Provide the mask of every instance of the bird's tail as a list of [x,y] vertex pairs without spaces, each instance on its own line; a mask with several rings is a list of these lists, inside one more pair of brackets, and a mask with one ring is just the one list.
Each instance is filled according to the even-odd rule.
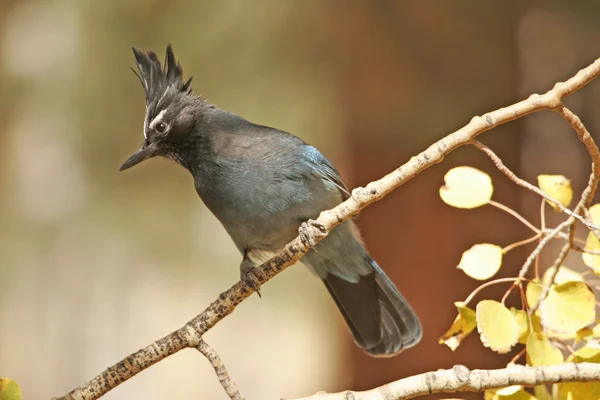
[[387,276],[374,261],[370,260],[373,268],[373,272],[360,278],[355,284],[332,274],[328,275],[323,281],[337,305],[353,335],[356,342],[362,349],[371,355],[383,357],[394,355],[402,350],[416,345],[422,337],[422,329],[418,318],[410,306]]
[[411,307],[388,277],[368,254],[361,244],[354,236],[352,226],[341,226],[326,238],[312,251],[306,254],[309,266],[320,276],[343,316],[356,342],[364,351],[373,356],[382,357],[391,356],[418,343],[423,335],[420,321]]

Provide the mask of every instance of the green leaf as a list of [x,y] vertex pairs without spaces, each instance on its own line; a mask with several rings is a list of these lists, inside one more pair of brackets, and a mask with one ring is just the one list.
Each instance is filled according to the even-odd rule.
[[474,330],[477,325],[475,311],[469,308],[462,302],[456,302],[455,305],[458,311],[458,314],[449,330],[439,339],[439,344],[445,344],[453,351],[455,351],[462,341]]
[[444,177],[445,185],[440,188],[439,192],[440,196],[445,203],[453,207],[469,209],[479,207],[488,203],[493,193],[493,186],[490,177],[485,173],[472,167],[463,166],[450,169]]
[[0,377],[0,400],[21,400],[23,399],[21,391],[17,383],[9,378],[4,377]]
[[561,351],[552,345],[548,337],[541,333],[531,333],[528,339],[526,347],[528,364],[532,366],[542,366],[562,364],[564,361]]
[[502,263],[502,248],[496,245],[484,243],[482,244],[477,244],[463,253],[459,264],[457,268],[463,270],[469,277],[479,280],[486,280],[494,276],[499,270]]
[[490,300],[484,300],[479,302],[476,308],[476,313],[477,325],[483,345],[499,353],[507,353],[517,343],[519,336],[519,326],[516,318],[504,305],[496,301]]
[[551,287],[547,298],[542,302],[541,309],[541,317],[543,326],[553,331],[561,333],[574,334],[579,330],[594,322],[596,314],[595,307],[595,298],[593,292],[584,282],[574,281]]

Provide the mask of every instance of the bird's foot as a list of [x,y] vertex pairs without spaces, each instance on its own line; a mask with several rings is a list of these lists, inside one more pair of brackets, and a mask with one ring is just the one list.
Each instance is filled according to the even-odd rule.
[[243,283],[249,288],[253,290],[257,293],[259,297],[262,297],[260,291],[260,286],[258,283],[258,278],[256,272],[257,268],[250,260],[245,258],[240,265],[240,278]]
[[[308,221],[302,222],[298,230],[301,241],[306,245],[313,247],[316,245],[315,237],[319,236],[324,236],[328,233],[326,227],[314,220],[310,219]],[[316,233],[310,228],[314,228],[318,229],[318,233]]]

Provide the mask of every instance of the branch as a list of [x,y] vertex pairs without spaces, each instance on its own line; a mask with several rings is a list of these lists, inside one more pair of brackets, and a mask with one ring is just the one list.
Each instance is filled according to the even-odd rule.
[[224,364],[214,349],[207,344],[202,338],[199,344],[196,348],[207,358],[213,367],[222,386],[231,400],[244,400],[239,391],[235,383],[232,381]]
[[[256,271],[256,289],[280,272],[297,261],[313,246],[326,237],[329,231],[360,212],[364,208],[382,198],[428,168],[442,161],[450,152],[459,147],[470,143],[482,133],[505,123],[544,109],[556,109],[562,106],[562,99],[591,82],[600,72],[600,58],[565,82],[556,84],[553,89],[542,95],[533,94],[527,99],[506,107],[475,117],[465,126],[438,141],[400,167],[378,180],[370,183],[366,187],[354,189],[350,198],[332,209],[322,212],[316,221],[308,224],[304,234],[305,240],[297,237],[280,252],[270,260],[261,265]],[[205,310],[181,328],[133,354],[103,372],[82,386],[65,395],[60,399],[96,399],[143,370],[184,348],[196,348],[199,344],[203,334],[232,312],[236,306],[255,291],[242,282],[238,282],[222,294]]]
[[519,365],[509,368],[493,370],[470,370],[464,366],[458,365],[448,370],[440,370],[404,378],[377,388],[362,392],[346,391],[332,394],[318,393],[313,396],[295,400],[404,400],[434,393],[477,392],[505,387],[514,385],[533,386],[563,382],[588,382],[600,380],[600,365],[592,363],[570,363],[558,365],[541,367],[527,367]]
[[[600,231],[600,228],[580,215],[563,206],[559,201],[546,194],[542,190],[528,182],[516,176],[502,161],[489,147],[478,141],[475,139],[472,143],[474,147],[486,154],[492,161],[498,170],[504,174],[512,181],[516,184],[525,188],[535,193],[543,198],[560,210],[571,217],[576,219],[592,230]],[[594,144],[594,143],[590,136],[591,143]],[[599,159],[600,161],[600,155],[598,155]],[[593,192],[592,194],[591,199],[593,196]],[[586,198],[590,195],[588,194]]]

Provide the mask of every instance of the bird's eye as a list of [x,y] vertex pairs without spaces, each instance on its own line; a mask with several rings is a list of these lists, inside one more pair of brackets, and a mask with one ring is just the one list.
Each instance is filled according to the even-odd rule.
[[165,123],[161,122],[160,122],[155,125],[154,130],[158,133],[162,134],[163,133],[167,130],[167,126]]

